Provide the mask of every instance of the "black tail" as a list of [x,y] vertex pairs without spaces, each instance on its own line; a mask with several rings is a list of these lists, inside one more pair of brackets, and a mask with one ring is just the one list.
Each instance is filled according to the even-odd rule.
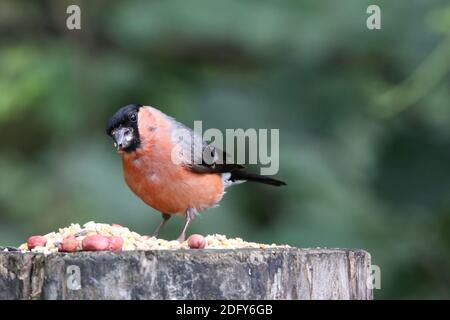
[[231,175],[230,180],[234,182],[235,181],[243,180],[250,181],[258,182],[275,186],[281,186],[286,185],[286,183],[282,181],[271,178],[257,174],[250,173],[239,170],[235,170],[231,172]]

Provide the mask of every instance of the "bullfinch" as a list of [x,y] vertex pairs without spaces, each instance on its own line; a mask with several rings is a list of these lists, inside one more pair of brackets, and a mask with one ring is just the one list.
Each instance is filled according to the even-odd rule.
[[[286,185],[284,182],[260,175],[246,172],[244,166],[227,161],[227,154],[221,150],[205,142],[192,130],[155,108],[136,104],[130,104],[119,109],[108,122],[106,132],[113,140],[121,159],[125,181],[131,190],[148,205],[161,213],[163,219],[154,232],[153,236],[157,237],[164,226],[172,215],[185,215],[185,223],[178,240],[184,241],[188,227],[198,213],[208,208],[216,206],[222,198],[226,187],[239,182],[252,181],[278,186]],[[197,152],[192,150],[201,150]]]

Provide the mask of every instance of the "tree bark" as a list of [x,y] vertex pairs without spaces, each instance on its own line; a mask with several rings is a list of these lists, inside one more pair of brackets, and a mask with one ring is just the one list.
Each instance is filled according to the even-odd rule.
[[370,255],[362,250],[328,249],[310,249],[285,248],[273,249],[205,250],[94,252],[62,253],[46,255],[31,253],[0,252],[0,299],[372,299],[372,291],[367,285],[370,281]]

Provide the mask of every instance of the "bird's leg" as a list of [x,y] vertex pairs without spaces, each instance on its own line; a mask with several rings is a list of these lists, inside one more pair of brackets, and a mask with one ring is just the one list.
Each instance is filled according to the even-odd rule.
[[186,212],[186,221],[181,233],[177,239],[179,242],[183,242],[185,240],[186,232],[190,224],[195,217],[197,213],[197,211],[196,210],[192,208],[188,208],[188,209]]
[[170,214],[162,213],[162,217],[163,219],[156,229],[153,234],[153,237],[158,237],[160,232],[170,218],[171,216]]

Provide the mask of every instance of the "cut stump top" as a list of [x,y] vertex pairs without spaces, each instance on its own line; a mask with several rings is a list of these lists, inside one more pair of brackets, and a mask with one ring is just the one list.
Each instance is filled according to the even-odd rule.
[[165,250],[143,251],[61,253],[47,255],[34,253],[0,252],[0,299],[372,299],[372,292],[370,288],[370,254],[363,250],[326,249],[270,248],[272,249],[194,250]]

